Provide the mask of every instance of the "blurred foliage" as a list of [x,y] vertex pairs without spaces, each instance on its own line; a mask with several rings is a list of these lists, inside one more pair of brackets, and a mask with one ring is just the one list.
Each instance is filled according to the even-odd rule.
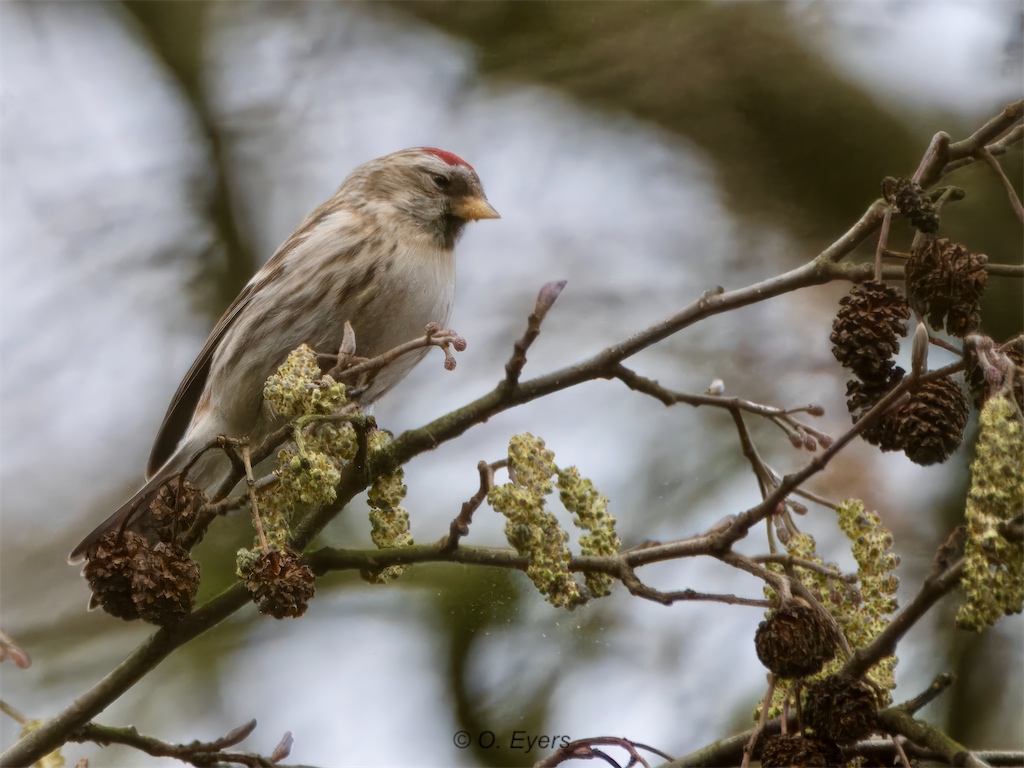
[[647,2],[518,2],[465,3],[454,0],[395,3],[406,12],[476,43],[481,71],[490,76],[542,82],[603,109],[623,110],[693,141],[711,156],[732,208],[747,215],[782,220],[798,234],[832,240],[877,193],[882,176],[901,170],[923,150],[919,137],[811,49],[783,3]]
[[[730,206],[738,214],[774,223],[816,248],[830,242],[847,229],[878,194],[880,181],[886,174],[911,174],[931,135],[912,128],[912,121],[885,108],[815,51],[786,3],[648,2],[521,0],[469,3],[456,0],[420,0],[393,3],[398,9],[475,43],[481,72],[489,76],[546,84],[602,109],[624,111],[692,141],[711,157]],[[956,175],[952,181],[968,189],[967,201],[950,207],[943,231],[999,262],[1020,263],[1019,238],[1006,236],[1012,213],[992,173],[980,164]],[[1021,330],[1021,291],[1015,281],[993,280],[985,308],[986,322],[994,338],[1005,339]],[[1002,162],[1021,195],[1024,180],[1019,148]],[[793,253],[793,262],[805,261],[811,253]],[[957,138],[957,125],[942,125]]]
[[211,187],[203,196],[210,220],[216,228],[219,244],[207,254],[199,274],[199,281],[216,285],[218,289],[206,294],[214,297],[210,315],[215,318],[234,298],[259,266],[236,219],[238,208],[232,201],[231,169],[226,166],[225,140],[211,113],[204,89],[205,48],[208,4],[204,2],[178,2],[171,0],[137,0],[123,3],[124,7],[138,23],[139,28],[151,47],[156,58],[162,62],[177,81],[204,135],[211,158]]

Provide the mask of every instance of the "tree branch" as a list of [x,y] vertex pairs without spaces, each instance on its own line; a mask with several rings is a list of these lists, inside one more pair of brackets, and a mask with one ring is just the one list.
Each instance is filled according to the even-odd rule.
[[223,737],[210,742],[194,741],[188,744],[173,744],[140,734],[133,726],[119,728],[89,723],[71,734],[69,740],[78,743],[93,742],[103,746],[114,744],[124,745],[156,757],[170,757],[197,766],[206,766],[232,763],[255,768],[301,768],[297,766],[284,766],[279,762],[289,755],[292,742],[291,734],[287,732],[268,759],[251,753],[231,752],[226,749],[237,745],[251,734],[257,725],[256,720],[252,720],[233,730]]
[[[733,291],[714,290],[655,324],[612,345],[588,359],[521,383],[518,378],[525,364],[525,354],[560,287],[550,297],[552,283],[541,294],[524,336],[517,344],[499,386],[481,398],[397,438],[387,450],[373,456],[374,472],[390,472],[423,452],[455,438],[498,413],[586,381],[616,376],[616,367],[631,356],[709,317],[755,304],[803,288],[840,280],[859,282],[872,278],[875,264],[839,264],[841,260],[879,229],[888,205],[876,200],[850,229],[809,263],[787,272]],[[249,603],[249,592],[238,583],[206,603],[177,625],[158,629],[109,674],[61,713],[32,731],[0,757],[0,766],[28,765],[54,750],[175,650]],[[915,385],[961,369],[955,364],[917,378],[908,377],[820,455],[795,474],[784,476],[761,503],[727,520],[707,533],[666,544],[653,544],[608,558],[573,558],[573,568],[592,568],[614,574],[624,560],[631,568],[660,560],[706,554],[725,559],[736,557],[729,548],[841,450]],[[956,163],[973,161],[977,152],[1011,131],[1002,141],[1008,144],[1019,132],[1009,130],[1024,116],[1024,100],[1010,105],[971,136],[929,156],[922,167],[921,184],[929,187]],[[889,652],[908,627],[959,579],[963,564],[958,562],[926,582],[920,594],[871,645],[855,654],[846,667],[862,671]],[[293,545],[301,550],[369,483],[365,445],[357,459],[343,469],[335,503],[308,515],[293,531]],[[525,561],[512,551],[457,547],[444,557],[455,562],[503,563],[508,567],[525,568]],[[350,554],[320,551],[309,556],[320,568],[339,567]],[[390,557],[410,558],[418,548],[373,552],[374,563],[387,566]],[[886,265],[882,277],[899,277],[903,269]],[[265,444],[253,452],[253,463],[258,463]],[[432,557],[439,558],[441,545],[436,543]],[[221,487],[218,491],[222,499],[231,488]],[[755,563],[749,563],[760,572],[769,573]]]

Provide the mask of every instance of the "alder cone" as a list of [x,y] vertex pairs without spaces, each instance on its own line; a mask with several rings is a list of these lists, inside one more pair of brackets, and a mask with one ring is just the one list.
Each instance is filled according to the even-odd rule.
[[934,233],[939,229],[940,219],[936,205],[926,194],[918,183],[901,177],[887,177],[883,180],[882,187],[883,195],[887,201],[895,205],[900,214],[904,215],[917,230],[924,233]]
[[810,606],[798,602],[775,609],[768,618],[760,623],[755,635],[755,646],[759,660],[776,676],[786,678],[799,678],[818,673],[826,663],[834,658],[837,648],[832,628],[818,612]]
[[988,260],[986,255],[973,253],[965,246],[945,238],[938,238],[915,250],[908,261],[905,270],[908,297],[914,310],[927,318],[932,327],[938,330],[945,329],[951,336],[963,337],[977,331],[981,321],[980,303],[988,276],[985,266]]
[[817,737],[841,744],[848,744],[867,737],[877,729],[877,701],[873,690],[868,684],[847,675],[837,674],[814,683],[806,689],[807,703],[804,709],[807,725],[813,729]]
[[805,738],[798,734],[776,734],[766,740],[760,759],[762,768],[827,768],[845,764],[845,758],[835,743],[813,738]]
[[295,552],[270,549],[245,573],[245,584],[261,613],[278,618],[298,618],[306,612],[309,602],[315,595],[315,576],[311,568]]
[[191,613],[200,580],[200,567],[182,547],[161,542],[153,545],[142,535],[129,531],[109,531],[95,544],[83,572],[93,592],[93,603],[112,615],[128,621],[139,619],[162,626],[175,624]]
[[969,415],[969,406],[958,384],[947,377],[926,383],[912,393],[910,401],[897,413],[895,418],[904,453],[914,462],[925,466],[946,461],[961,444]]
[[[847,381],[847,406],[854,424],[887,393],[901,382],[904,376],[903,368],[895,367],[891,373],[888,381],[867,383],[857,379]],[[894,411],[889,409],[877,422],[860,433],[862,438],[869,443],[877,446],[883,451],[894,451],[903,449],[903,437],[900,433],[898,420]]]
[[879,282],[866,282],[854,286],[848,295],[843,297],[834,322],[831,337],[833,354],[840,363],[865,382],[885,382],[891,379],[895,366],[891,358],[900,350],[899,338],[906,335],[910,311],[906,300],[896,288]]

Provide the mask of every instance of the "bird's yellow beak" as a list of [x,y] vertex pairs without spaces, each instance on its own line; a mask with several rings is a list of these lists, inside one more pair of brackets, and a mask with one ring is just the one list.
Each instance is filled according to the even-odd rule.
[[499,213],[494,209],[486,199],[481,196],[465,196],[454,201],[451,211],[456,217],[468,220],[495,219],[501,218]]

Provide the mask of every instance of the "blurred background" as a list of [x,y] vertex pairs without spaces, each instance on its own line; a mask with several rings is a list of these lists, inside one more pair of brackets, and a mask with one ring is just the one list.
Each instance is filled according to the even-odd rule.
[[[713,286],[740,287],[804,263],[842,234],[877,196],[883,175],[910,175],[936,130],[961,139],[1021,94],[1023,32],[1020,2],[509,2],[7,3],[2,5],[0,234],[2,251],[0,482],[2,627],[34,656],[29,671],[2,665],[3,698],[31,717],[51,717],[118,663],[152,628],[85,611],[87,586],[64,560],[72,545],[136,488],[165,405],[223,308],[274,249],[356,164],[403,147],[428,144],[454,151],[474,165],[502,219],[471,226],[460,245],[458,297],[451,325],[470,341],[451,374],[433,354],[375,410],[380,424],[398,434],[468,402],[494,386],[542,283],[569,280],[530,355],[527,377],[577,361],[669,314]],[[308,614],[298,622],[262,618],[251,607],[178,652],[98,718],[170,741],[208,740],[255,716],[260,726],[244,747],[267,754],[287,729],[296,737],[290,761],[321,765],[523,765],[538,759],[538,751],[454,749],[454,731],[627,737],[679,755],[746,727],[766,679],[750,640],[763,612],[755,608],[642,602],[623,591],[568,614],[549,607],[521,575],[441,565],[420,567],[384,588],[339,573],[322,578]],[[477,485],[476,461],[502,458],[510,435],[526,430],[544,437],[561,465],[576,464],[610,499],[624,545],[691,535],[759,500],[726,413],[664,407],[613,382],[595,382],[503,414],[407,466],[408,506],[418,541],[437,540]],[[701,393],[716,376],[731,394],[775,405],[822,404],[828,412],[814,423],[834,436],[846,429],[845,376],[829,351],[831,318],[846,284],[809,289],[706,321],[633,359],[635,369],[675,389]],[[980,637],[951,629],[955,600],[946,600],[900,646],[897,701],[917,694],[940,671],[956,672],[958,684],[922,714],[973,748],[1022,747],[1024,620],[1014,616]],[[810,484],[832,499],[861,496],[895,532],[904,600],[915,593],[935,549],[962,515],[973,427],[966,445],[944,465],[924,469],[858,442]],[[1000,263],[1021,263],[1021,230],[996,178],[980,164],[950,178],[968,197],[943,213],[943,232]],[[760,585],[716,562],[663,563],[640,573],[653,587],[760,595]],[[206,597],[233,579],[233,552],[252,540],[244,519],[224,521],[199,549]],[[990,279],[983,315],[987,332],[999,341],[1022,331],[1021,284]],[[783,474],[808,461],[775,428],[750,421],[760,452]],[[320,538],[338,546],[369,546],[366,503],[357,499]],[[830,512],[815,506],[802,522],[826,556],[852,566]],[[164,764],[125,749],[70,745],[64,754],[110,766]],[[500,515],[479,510],[467,543],[502,545]],[[1001,161],[1020,194],[1022,158],[1019,145]],[[748,554],[766,550],[760,533],[741,544]],[[896,223],[893,247],[909,244],[910,229]],[[0,738],[8,746],[18,729],[4,718]]]

